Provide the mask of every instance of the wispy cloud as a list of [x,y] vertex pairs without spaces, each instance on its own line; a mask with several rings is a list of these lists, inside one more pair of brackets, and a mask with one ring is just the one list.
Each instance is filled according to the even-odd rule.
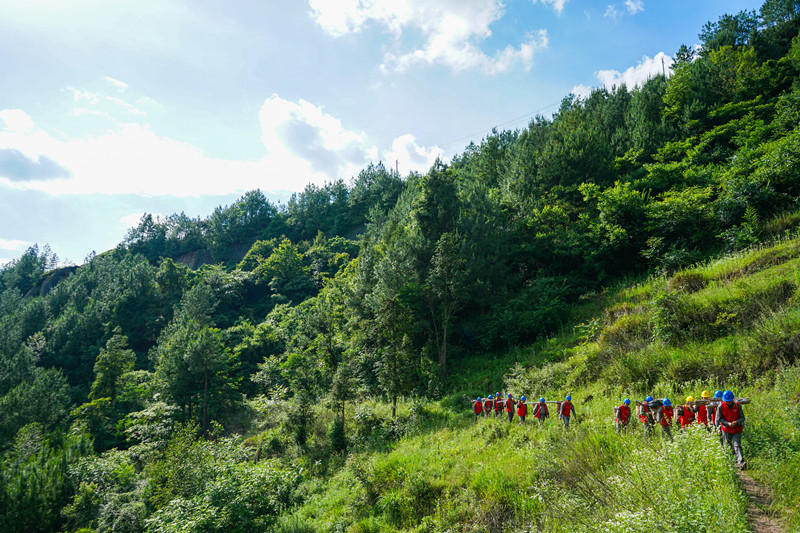
[[643,0],[626,0],[625,5],[628,10],[630,14],[636,14],[644,11],[644,4]]
[[562,14],[564,7],[568,0],[532,0],[533,4],[540,3],[546,5],[550,5],[557,13]]
[[615,20],[616,20],[620,13],[619,12],[614,5],[610,4],[609,4],[606,9],[605,14],[604,12],[604,17],[611,18]]
[[125,91],[128,87],[128,84],[122,81],[109,76],[104,76],[103,78],[105,82],[106,82],[113,87],[121,91]]
[[[375,24],[388,30],[396,39],[392,50],[386,52],[381,67],[383,71],[401,72],[418,65],[443,65],[455,71],[478,70],[491,75],[505,72],[518,63],[529,70],[536,52],[549,46],[547,32],[542,29],[530,32],[524,41],[516,46],[510,44],[490,56],[477,45],[492,35],[490,26],[504,16],[504,6],[500,0],[463,0],[459,2],[431,2],[427,0],[309,0],[312,17],[324,31],[335,37],[360,32],[370,24]],[[422,35],[423,41],[420,46],[410,50],[401,50],[404,39],[400,38],[407,32]],[[548,3],[563,5],[563,0],[547,0]]]
[[[0,238],[0,249],[10,251],[17,251],[19,252],[24,251],[34,243],[32,243],[27,241],[14,239]],[[0,262],[5,261],[10,261],[7,259],[3,259],[5,260],[0,260]]]
[[77,103],[85,103],[91,106],[98,106],[102,104],[110,104],[114,107],[125,111],[130,114],[142,116],[146,113],[131,103],[121,98],[101,93],[83,90],[72,87],[67,87],[67,89],[73,96],[73,100]]

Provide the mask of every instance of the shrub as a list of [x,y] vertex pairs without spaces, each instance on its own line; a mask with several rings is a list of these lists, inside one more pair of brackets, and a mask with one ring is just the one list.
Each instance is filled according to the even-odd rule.
[[800,309],[792,308],[786,311],[775,313],[768,316],[754,327],[752,333],[746,338],[741,353],[745,366],[757,375],[775,367],[784,367],[795,363],[800,357]]
[[648,315],[640,313],[623,315],[612,324],[603,330],[598,341],[599,344],[602,349],[612,353],[621,353],[639,350],[645,347],[652,339],[652,326]]
[[697,272],[687,271],[689,272],[679,272],[669,279],[667,283],[667,290],[671,292],[680,292],[691,293],[696,292],[705,287],[707,282],[704,276]]

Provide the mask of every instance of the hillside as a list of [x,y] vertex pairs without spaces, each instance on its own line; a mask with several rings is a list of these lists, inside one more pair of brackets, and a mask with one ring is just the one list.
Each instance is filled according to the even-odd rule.
[[[84,265],[63,270],[48,247],[33,246],[0,271],[0,531],[594,531],[710,531],[746,529],[746,503],[735,470],[713,437],[700,430],[678,435],[673,444],[613,432],[609,409],[625,397],[668,396],[676,403],[705,389],[731,389],[751,399],[744,443],[750,475],[774,493],[769,511],[798,529],[798,309],[800,246],[800,3],[767,0],[760,11],[726,15],[702,27],[699,48],[680,47],[670,76],[655,76],[640,87],[595,90],[586,99],[568,95],[551,118],[537,117],[523,130],[494,132],[446,162],[436,161],[427,173],[402,176],[375,163],[353,178],[306,188],[280,207],[255,190],[204,218],[144,216],[115,249],[88,258]],[[557,400],[571,392],[583,421],[566,433],[554,423],[542,428],[471,422],[470,399],[498,391]]]
[[[412,402],[409,433],[387,452],[365,451],[353,455],[328,483],[311,483],[309,502],[294,514],[307,531],[337,531],[337,524],[362,524],[352,531],[522,531],[747,531],[746,504],[731,456],[722,452],[716,437],[695,426],[670,443],[660,435],[644,439],[640,425],[620,436],[614,430],[612,408],[626,397],[641,400],[646,395],[672,398],[674,405],[704,389],[729,388],[754,401],[746,409],[745,451],[751,475],[771,489],[775,499],[767,512],[784,519],[787,532],[800,527],[800,435],[798,431],[800,376],[797,365],[800,324],[799,276],[800,237],[771,246],[724,257],[698,267],[597,294],[576,314],[593,313],[587,322],[566,326],[561,334],[510,355],[515,364],[498,385],[497,376],[473,371],[465,381],[477,384],[490,380],[492,388],[556,400],[571,392],[582,422],[567,432],[556,419],[541,428],[529,419],[525,427],[496,419],[472,421],[468,400],[487,388],[467,387],[433,406]],[[684,321],[708,327],[685,332],[680,339],[662,338],[668,332],[683,331]],[[353,416],[356,424],[370,409],[356,406]],[[665,309],[682,309],[682,313],[665,313]]]

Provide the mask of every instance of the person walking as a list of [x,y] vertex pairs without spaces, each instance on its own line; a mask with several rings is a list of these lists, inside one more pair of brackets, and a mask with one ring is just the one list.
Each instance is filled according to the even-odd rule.
[[652,396],[648,395],[643,402],[637,402],[637,414],[644,429],[645,436],[652,434],[654,423],[654,414],[651,408],[651,404],[654,400]]
[[491,418],[493,403],[492,395],[491,392],[487,398],[485,398],[483,407],[484,415],[487,418]]
[[723,446],[729,445],[732,449],[736,457],[736,464],[741,469],[746,468],[741,445],[741,437],[745,421],[745,417],[740,402],[736,401],[732,391],[726,390],[722,396],[723,402],[717,407],[715,417],[721,432]]
[[559,404],[558,412],[563,423],[565,428],[568,429],[569,427],[570,417],[574,417],[577,422],[577,414],[571,401],[571,395],[567,395],[564,401]]
[[521,424],[524,424],[527,414],[527,409],[528,407],[526,403],[526,398],[523,394],[521,397],[517,407],[517,415]]
[[503,400],[502,402],[501,396],[498,391],[494,396],[493,404],[494,408],[494,415],[496,419],[502,416]]
[[677,410],[678,419],[682,430],[686,429],[689,426],[695,421],[695,413],[693,407],[695,400],[693,396],[688,396],[686,399],[685,404],[678,407]]
[[483,407],[482,397],[477,397],[477,400],[472,400],[474,416],[474,420],[476,423],[478,419],[481,415],[482,417]]
[[549,416],[549,410],[544,397],[541,397],[538,403],[534,406],[532,414],[537,420],[540,426],[544,423]]
[[673,421],[674,411],[669,398],[665,398],[659,403],[661,404],[655,411],[656,422],[659,422],[665,435],[672,441],[673,439],[671,432],[671,428]]
[[509,393],[505,402],[505,409],[507,417],[509,423],[513,421],[515,406],[517,402],[513,398],[513,394]]
[[714,402],[710,403],[706,406],[707,412],[709,416],[709,419],[712,425],[719,430],[718,425],[716,421],[716,411],[719,404],[722,400],[723,391],[719,390],[716,390],[713,397]]
[[[709,406],[707,405],[701,405],[695,404],[692,408],[695,415],[695,419],[698,425],[703,425],[707,431],[710,431],[709,424],[709,414],[708,416]],[[701,394],[701,399],[707,401],[710,399],[711,395],[708,390],[703,390]]]
[[617,433],[619,433],[627,428],[630,420],[631,411],[630,406],[630,398],[625,398],[622,404],[614,408],[615,422]]

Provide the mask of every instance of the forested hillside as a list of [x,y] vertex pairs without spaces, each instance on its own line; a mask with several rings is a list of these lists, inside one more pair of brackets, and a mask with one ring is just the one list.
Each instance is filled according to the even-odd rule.
[[[307,188],[282,206],[255,190],[204,218],[145,216],[115,249],[89,258],[79,267],[60,271],[50,249],[33,247],[0,270],[0,529],[4,531],[459,531],[592,531],[601,522],[608,531],[714,531],[745,528],[744,503],[730,462],[707,434],[692,431],[669,445],[613,433],[609,412],[621,395],[672,395],[731,387],[751,395],[758,418],[744,433],[754,475],[777,491],[773,511],[794,527],[800,527],[800,468],[797,345],[800,166],[800,1],[767,0],[759,11],[727,15],[702,27],[699,48],[680,47],[670,77],[657,76],[638,88],[595,89],[586,99],[567,96],[551,118],[537,117],[522,131],[497,131],[425,173],[402,176],[376,163],[352,179]],[[584,409],[587,421],[570,435],[559,428],[511,427],[496,420],[472,427],[469,399],[493,389],[533,395],[595,397]]]

